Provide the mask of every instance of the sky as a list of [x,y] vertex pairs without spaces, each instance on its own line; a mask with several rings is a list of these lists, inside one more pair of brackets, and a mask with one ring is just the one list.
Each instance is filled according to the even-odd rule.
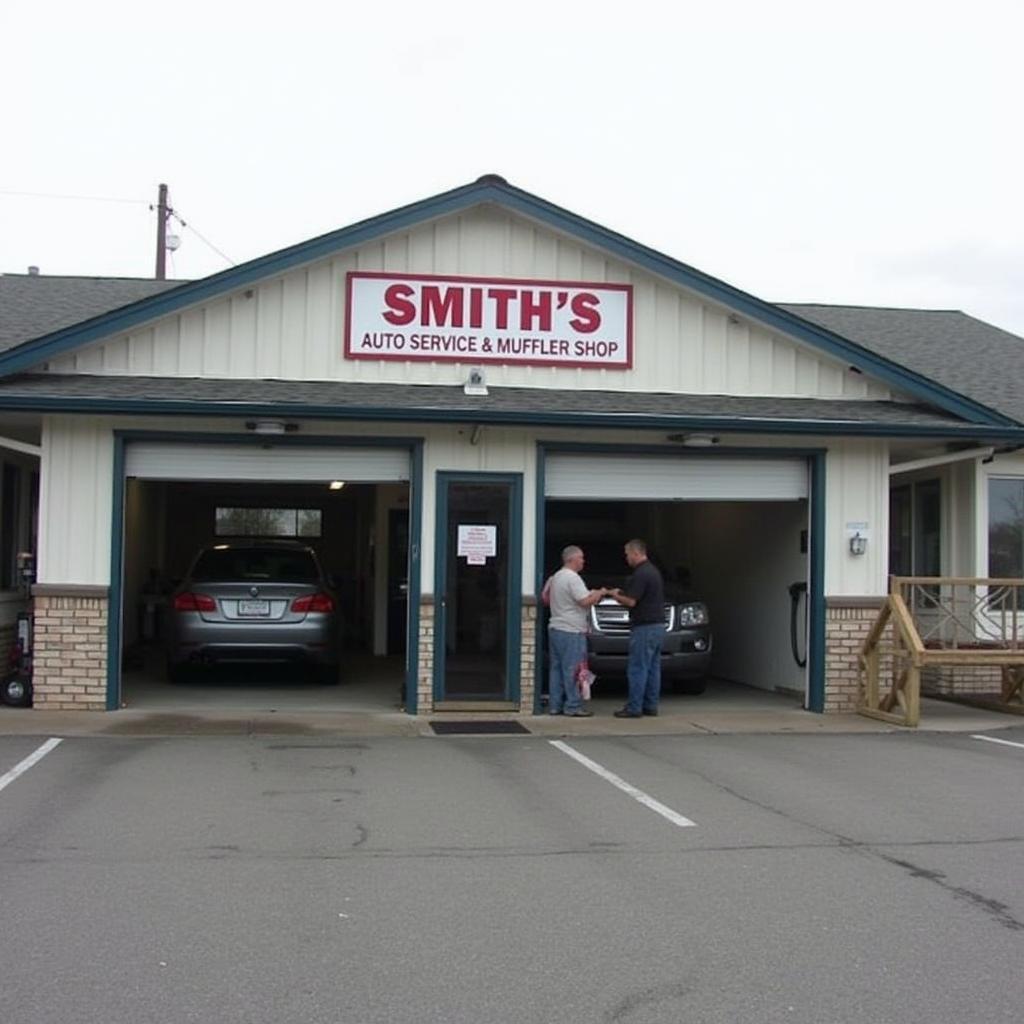
[[497,172],[511,183],[769,301],[959,309],[1024,337],[1024,133],[1022,129],[1024,6],[1019,0],[808,2],[802,0],[633,3],[435,0],[431,3],[197,2],[5,3],[0,14],[0,272],[153,277],[158,184],[168,183],[173,207],[186,223],[167,275],[191,280]]

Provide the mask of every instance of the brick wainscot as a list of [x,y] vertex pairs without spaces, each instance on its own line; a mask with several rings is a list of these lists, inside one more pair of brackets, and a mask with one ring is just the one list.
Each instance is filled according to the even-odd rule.
[[105,710],[107,697],[108,651],[107,633],[109,596],[107,587],[68,585],[37,584],[33,589],[34,605],[34,635],[33,670],[34,705],[38,709],[59,710]]

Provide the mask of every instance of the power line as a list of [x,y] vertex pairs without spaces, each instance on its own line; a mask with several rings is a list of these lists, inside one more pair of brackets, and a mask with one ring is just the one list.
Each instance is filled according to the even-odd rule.
[[206,238],[196,229],[188,223],[175,211],[171,210],[171,215],[178,221],[182,228],[186,228],[198,237],[207,246],[232,266],[236,266],[237,262],[233,260]]
[[[7,196],[74,201],[145,205],[155,210],[154,206],[149,200],[135,199],[123,197],[108,197],[0,189],[0,196]],[[168,208],[168,214],[176,219],[180,225],[193,233],[199,240],[231,266],[238,264],[181,217],[173,208]]]
[[149,205],[147,200],[118,197],[89,196],[51,193],[14,190],[0,190],[0,195],[9,196],[79,201]]

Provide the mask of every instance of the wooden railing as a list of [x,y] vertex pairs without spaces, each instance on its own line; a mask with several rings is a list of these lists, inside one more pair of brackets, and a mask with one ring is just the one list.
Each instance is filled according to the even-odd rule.
[[858,655],[861,685],[860,714],[913,728],[920,722],[921,670],[934,666],[987,666],[1000,669],[1002,704],[1020,701],[1024,679],[1024,579],[937,577],[892,577],[889,594]]

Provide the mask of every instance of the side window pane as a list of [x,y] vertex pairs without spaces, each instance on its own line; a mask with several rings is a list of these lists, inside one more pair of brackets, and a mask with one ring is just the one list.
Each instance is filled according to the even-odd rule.
[[941,498],[940,481],[934,480],[915,485],[915,531],[914,574],[920,576],[941,576]]
[[2,486],[0,490],[0,589],[9,590],[15,586],[15,564],[17,549],[18,497],[19,468],[10,464],[3,464]]
[[997,578],[1020,578],[1024,573],[1024,480],[989,479],[989,576]]
[[889,574],[899,576],[909,576],[913,574],[912,544],[911,489],[909,484],[893,489],[890,493],[889,560]]

